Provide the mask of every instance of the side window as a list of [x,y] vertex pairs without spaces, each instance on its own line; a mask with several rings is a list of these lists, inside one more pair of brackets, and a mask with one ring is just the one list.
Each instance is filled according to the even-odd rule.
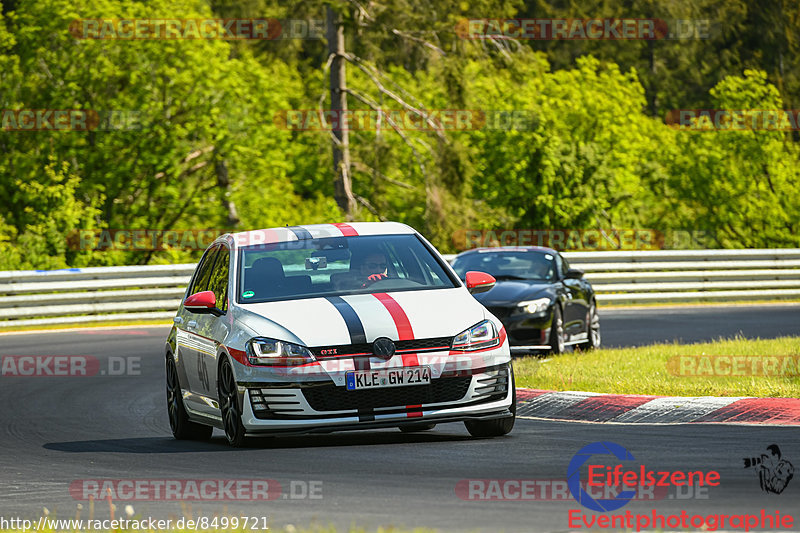
[[557,269],[557,279],[563,279],[566,272],[566,266],[565,261],[560,254],[556,253],[555,255],[556,259]]
[[566,273],[570,268],[568,261],[559,254],[560,259],[561,257],[562,263],[562,267],[564,275],[566,274]]
[[206,251],[196,272],[192,283],[189,292],[190,295],[207,290],[208,284],[215,258],[218,256],[217,251],[220,247],[216,246]]
[[214,268],[212,270],[208,286],[208,290],[214,291],[218,309],[227,312],[227,308],[229,268],[229,259],[230,253],[226,246],[221,246],[215,253],[216,259]]

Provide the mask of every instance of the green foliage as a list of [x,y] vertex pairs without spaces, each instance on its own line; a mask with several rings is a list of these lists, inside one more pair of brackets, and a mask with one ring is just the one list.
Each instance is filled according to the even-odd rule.
[[[359,201],[359,220],[396,219],[416,227],[444,251],[455,251],[454,235],[465,229],[511,229],[642,228],[703,231],[710,247],[800,246],[800,185],[797,144],[789,133],[772,131],[678,131],[663,123],[663,110],[696,107],[781,109],[797,98],[798,19],[786,5],[759,10],[753,0],[661,3],[655,0],[634,0],[620,4],[500,0],[423,2],[394,0],[378,3],[331,2],[345,22],[350,109],[420,110],[469,110],[472,127],[440,130],[404,128],[397,132],[384,121],[379,129],[350,131],[353,190]],[[268,41],[78,39],[68,30],[75,19],[240,17],[325,20],[325,6],[310,1],[132,0],[16,2],[0,12],[0,109],[85,109],[128,120],[86,131],[0,131],[0,270],[197,260],[200,251],[88,251],[69,245],[75,229],[214,229],[232,231],[291,224],[338,221],[344,219],[334,199],[331,132],[288,129],[275,118],[284,110],[330,107],[325,39],[284,39]],[[677,41],[525,42],[460,39],[455,27],[466,18],[501,17],[598,17],[711,18],[711,38]]]
[[[797,145],[789,141],[782,132],[735,130],[718,132],[698,131],[681,131],[677,137],[677,160],[670,175],[671,188],[676,192],[668,198],[674,209],[673,223],[680,227],[694,227],[713,237],[709,244],[716,247],[800,247],[800,235],[797,231],[800,220],[800,171],[796,164],[800,155]],[[781,109],[780,96],[776,88],[767,82],[765,72],[745,71],[745,77],[728,77],[711,90],[715,109]]]
[[69,234],[79,228],[92,229],[99,210],[75,197],[75,193],[80,181],[77,176],[69,174],[69,166],[66,162],[58,163],[53,160],[44,167],[42,177],[36,181],[16,180],[12,202],[23,207],[16,215],[15,226],[7,226],[0,217],[0,269],[24,268],[29,269],[55,269],[70,266],[85,266],[92,258],[91,252],[71,250],[67,246]]

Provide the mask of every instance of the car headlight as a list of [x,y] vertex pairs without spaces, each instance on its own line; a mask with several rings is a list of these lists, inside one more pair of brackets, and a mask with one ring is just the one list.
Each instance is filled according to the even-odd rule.
[[495,325],[489,320],[484,320],[459,334],[453,339],[452,349],[462,351],[472,351],[482,349],[490,348],[500,344],[499,336]]
[[517,311],[529,314],[536,314],[544,312],[549,307],[552,302],[551,298],[545,297],[537,299],[519,302],[517,305]]
[[246,345],[248,358],[249,362],[254,365],[299,365],[315,361],[313,354],[304,346],[269,338],[258,337],[249,340]]

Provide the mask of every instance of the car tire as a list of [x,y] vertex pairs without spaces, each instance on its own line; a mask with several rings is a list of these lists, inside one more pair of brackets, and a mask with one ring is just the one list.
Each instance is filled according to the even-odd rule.
[[209,440],[213,432],[213,427],[197,423],[190,421],[186,412],[183,402],[181,389],[176,365],[171,354],[168,354],[166,361],[166,384],[167,406],[170,427],[174,437],[179,440]]
[[245,429],[241,421],[241,414],[238,402],[238,397],[237,386],[232,366],[226,357],[221,364],[219,370],[219,379],[218,386],[220,409],[226,438],[229,444],[234,447],[241,447],[245,439]]
[[436,423],[417,423],[415,424],[411,424],[399,426],[400,431],[405,433],[409,433],[432,430],[436,427]]
[[516,415],[516,389],[513,368],[509,362],[511,376],[510,385],[512,389],[512,402],[509,409],[512,414],[507,417],[489,420],[473,420],[465,421],[465,426],[468,432],[474,437],[496,437],[503,436],[511,432],[514,426]]
[[587,342],[580,345],[581,350],[591,350],[599,347],[601,343],[601,338],[599,318],[597,311],[596,303],[593,301],[587,314],[586,330],[588,334],[588,338]]
[[551,325],[549,343],[550,349],[549,351],[554,354],[560,354],[564,353],[566,349],[565,344],[562,312],[558,304],[555,304],[553,308],[553,316]]

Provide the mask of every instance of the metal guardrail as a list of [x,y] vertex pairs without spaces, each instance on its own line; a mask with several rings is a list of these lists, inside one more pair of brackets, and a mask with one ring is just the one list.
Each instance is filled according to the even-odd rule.
[[630,303],[771,300],[800,298],[800,249],[744,249],[740,250],[684,250],[605,252],[576,252],[563,254],[572,266],[583,269],[597,292],[599,303]]
[[[583,269],[595,288],[599,303],[633,303],[800,299],[800,249],[749,249],[744,250],[633,251],[617,252],[568,252],[563,254],[573,267]],[[170,320],[177,308],[194,269],[194,264],[104,267],[45,271],[0,271],[0,327],[142,320]],[[446,255],[446,259],[451,262],[455,255]]]

